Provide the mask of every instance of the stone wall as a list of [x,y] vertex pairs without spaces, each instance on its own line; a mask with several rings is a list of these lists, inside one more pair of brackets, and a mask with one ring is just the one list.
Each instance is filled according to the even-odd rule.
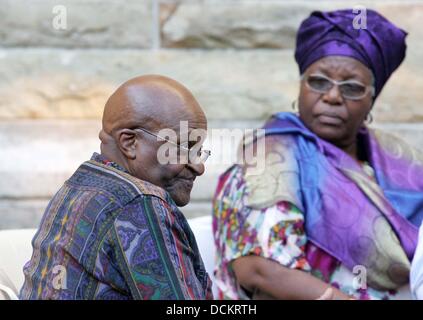
[[[211,128],[251,128],[259,126],[269,115],[277,111],[288,110],[298,91],[298,70],[293,57],[296,31],[300,23],[312,11],[356,6],[357,1],[337,1],[203,0],[0,0],[0,228],[36,227],[49,199],[71,173],[99,147],[98,134],[103,106],[107,98],[120,83],[136,75],[154,73],[170,76],[189,87],[202,105],[209,119]],[[418,102],[423,101],[423,32],[419,24],[423,14],[423,1],[381,1],[361,1],[357,3],[377,10],[409,32],[407,59],[386,86],[375,106],[374,125],[388,130],[405,138],[419,148],[423,138],[423,109]],[[227,165],[207,164],[206,174],[198,179],[193,191],[193,202],[183,210],[188,217],[210,214],[210,202],[218,175]],[[52,21],[58,15],[52,11],[58,5],[65,6],[67,27],[63,30],[53,28]]]

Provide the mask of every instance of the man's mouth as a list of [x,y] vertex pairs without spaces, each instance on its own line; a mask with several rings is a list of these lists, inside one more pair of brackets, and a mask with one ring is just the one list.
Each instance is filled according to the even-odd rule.
[[193,179],[180,179],[181,183],[189,189],[192,189],[195,178]]

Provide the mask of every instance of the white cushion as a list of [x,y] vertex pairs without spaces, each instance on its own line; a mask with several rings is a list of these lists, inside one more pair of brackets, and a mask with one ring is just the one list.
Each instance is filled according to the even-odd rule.
[[414,298],[416,299],[423,300],[423,224],[420,229],[420,233],[418,245],[416,252],[414,256],[411,268],[410,281],[411,290]]
[[199,250],[201,255],[207,271],[213,283],[213,291],[214,297],[217,297],[217,287],[215,286],[214,275],[215,248],[214,244],[214,240],[212,230],[212,216],[204,216],[202,217],[188,219],[188,222],[195,236]]
[[[0,264],[0,285],[6,286],[17,294],[22,286],[24,281],[23,268],[24,264],[30,260],[32,253],[31,241],[36,231],[35,229],[22,229],[18,230],[6,230],[0,231],[0,257],[2,257]],[[4,293],[5,289],[3,287],[3,295],[0,299],[5,297]]]

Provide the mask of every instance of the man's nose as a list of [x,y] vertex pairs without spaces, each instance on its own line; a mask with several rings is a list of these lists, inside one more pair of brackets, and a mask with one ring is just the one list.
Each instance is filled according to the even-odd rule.
[[196,176],[201,176],[205,171],[205,167],[203,163],[197,163],[199,164],[192,163],[188,163],[187,165],[191,170],[195,172]]

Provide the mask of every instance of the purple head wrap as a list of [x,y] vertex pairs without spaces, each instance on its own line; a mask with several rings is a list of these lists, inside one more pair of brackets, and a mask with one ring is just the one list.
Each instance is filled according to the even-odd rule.
[[336,55],[352,57],[363,63],[372,71],[375,78],[375,92],[377,96],[390,76],[401,63],[405,57],[406,47],[405,39],[408,34],[375,11],[367,9],[367,28],[354,28],[354,19],[359,15],[350,9],[327,12],[314,11],[302,23],[298,31],[295,56],[301,75],[314,62],[323,57]]

